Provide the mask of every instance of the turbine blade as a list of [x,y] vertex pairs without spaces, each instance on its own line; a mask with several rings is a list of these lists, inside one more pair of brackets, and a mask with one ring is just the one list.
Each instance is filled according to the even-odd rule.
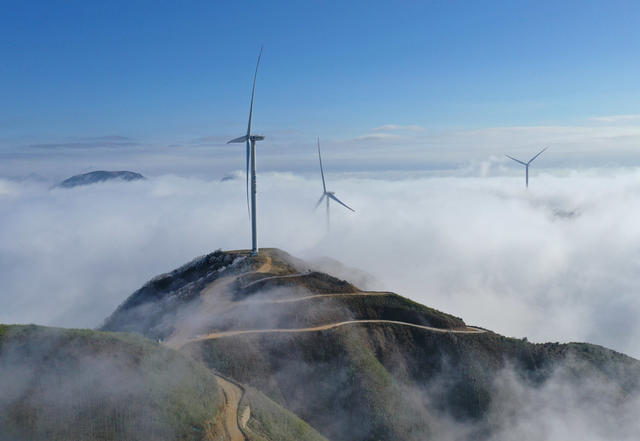
[[521,164],[526,166],[528,164],[522,161],[512,157],[508,155],[504,155],[507,157]]
[[323,167],[320,150],[319,136],[318,139],[318,152],[320,165],[323,188],[323,190],[326,194],[326,188],[324,175],[323,171]]
[[250,197],[249,192],[249,173],[250,151],[250,141],[248,137],[247,136],[246,143],[246,188],[247,206],[249,218],[251,219]]
[[323,193],[323,194],[319,200],[318,201],[314,208],[314,210],[318,208],[318,207],[322,202],[326,196],[326,193]]
[[244,135],[244,136],[233,139],[227,142],[227,144],[232,143],[236,143],[245,142],[247,139],[247,135]]
[[529,164],[532,162],[541,154],[546,150],[549,148],[547,147],[546,147],[542,150],[532,158],[528,161],[528,165]]
[[258,70],[263,48],[262,49],[262,45],[260,51],[257,61],[256,68],[254,74],[253,84],[251,98],[250,111],[248,123],[247,134],[248,138],[251,134],[252,119],[252,115],[254,100],[256,82]]
[[327,193],[327,196],[335,201],[353,212],[355,212],[355,210],[345,204],[332,194],[331,193]]

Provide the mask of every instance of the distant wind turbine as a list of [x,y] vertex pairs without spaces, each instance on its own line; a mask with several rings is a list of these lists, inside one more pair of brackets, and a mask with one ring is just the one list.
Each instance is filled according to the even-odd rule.
[[330,205],[329,200],[331,199],[350,210],[354,213],[356,211],[351,208],[337,198],[334,192],[327,191],[326,186],[323,169],[322,159],[321,156],[319,138],[318,139],[318,144],[317,142],[320,167],[323,189],[323,193],[321,197],[317,203],[315,209],[326,199],[326,214],[327,230],[329,230],[330,224]]
[[529,173],[529,165],[541,154],[549,147],[546,147],[538,153],[527,162],[524,162],[508,155],[504,155],[507,157],[525,166],[526,170],[526,186],[528,189]]
[[[259,135],[252,135],[251,131],[252,123],[252,116],[254,100],[256,81],[258,69],[262,53],[262,47],[261,47],[256,66],[254,75],[247,132],[244,136],[228,141],[228,143],[237,143],[246,142],[246,180],[247,202],[248,211],[251,219],[252,237],[252,246],[251,255],[258,255],[257,236],[256,187],[256,141],[264,140],[266,137]],[[249,192],[249,168],[251,177],[251,192]]]

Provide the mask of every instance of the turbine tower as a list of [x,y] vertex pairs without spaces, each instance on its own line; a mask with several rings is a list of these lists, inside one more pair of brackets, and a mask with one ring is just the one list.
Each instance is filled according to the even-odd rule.
[[529,174],[529,165],[541,154],[549,147],[546,147],[538,153],[527,162],[524,162],[512,157],[508,155],[504,155],[507,157],[525,166],[526,172],[526,188],[528,188]]
[[330,204],[329,200],[331,199],[355,213],[353,209],[345,204],[336,197],[334,192],[327,191],[326,186],[323,169],[322,159],[321,156],[319,138],[317,143],[321,175],[322,179],[323,193],[321,197],[317,203],[315,209],[326,199],[326,213],[327,231],[329,231],[330,225]]
[[[264,139],[266,137],[259,135],[254,135],[251,133],[252,123],[252,118],[256,81],[258,69],[262,53],[262,47],[261,47],[256,66],[254,75],[247,132],[244,136],[228,141],[228,143],[237,143],[246,142],[246,180],[247,202],[248,211],[251,219],[252,241],[252,246],[251,255],[255,257],[258,253],[257,238],[257,218],[256,195],[256,142]],[[251,177],[251,191],[249,191],[249,174]]]

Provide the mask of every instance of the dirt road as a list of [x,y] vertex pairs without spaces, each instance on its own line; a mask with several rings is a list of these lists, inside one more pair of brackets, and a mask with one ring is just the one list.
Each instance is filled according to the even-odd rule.
[[265,263],[262,264],[257,270],[257,272],[263,273],[267,273],[271,271],[272,265],[272,259],[270,256],[266,256]]
[[[251,282],[241,287],[242,290],[246,289],[254,285],[270,280],[278,279],[297,278],[307,276],[312,272],[306,272],[304,273],[298,273],[282,275],[277,275],[265,277]],[[256,272],[265,273],[268,271],[261,271],[262,267]],[[265,263],[263,266],[267,264]]]
[[386,292],[358,292],[356,293],[338,293],[316,294],[305,296],[289,298],[275,299],[251,299],[243,301],[242,303],[288,303],[309,300],[309,299],[329,297],[352,297],[375,296],[381,296],[394,295]]
[[478,328],[470,327],[459,329],[445,329],[397,321],[387,320],[353,320],[306,328],[288,329],[269,329],[247,330],[238,330],[212,333],[194,338],[187,341],[186,343],[233,336],[247,334],[276,333],[294,333],[319,331],[331,329],[341,326],[359,324],[375,324],[379,323],[386,324],[393,324],[412,327],[440,333],[469,334],[476,334],[485,333],[486,331]]
[[[248,441],[239,426],[240,422],[238,416],[238,408],[243,392],[241,388],[235,384],[217,375],[216,376],[216,381],[223,391],[225,399],[224,416],[223,415],[224,426],[229,436],[231,441]],[[243,420],[248,419],[245,415],[248,412],[243,412]]]

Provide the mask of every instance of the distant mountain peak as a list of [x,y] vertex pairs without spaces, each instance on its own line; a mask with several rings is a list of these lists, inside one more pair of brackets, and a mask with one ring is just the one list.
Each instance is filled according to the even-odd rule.
[[72,188],[77,186],[88,185],[112,180],[133,181],[146,179],[144,176],[138,173],[129,171],[109,171],[99,170],[73,176],[68,178],[56,185],[56,187],[65,188]]

